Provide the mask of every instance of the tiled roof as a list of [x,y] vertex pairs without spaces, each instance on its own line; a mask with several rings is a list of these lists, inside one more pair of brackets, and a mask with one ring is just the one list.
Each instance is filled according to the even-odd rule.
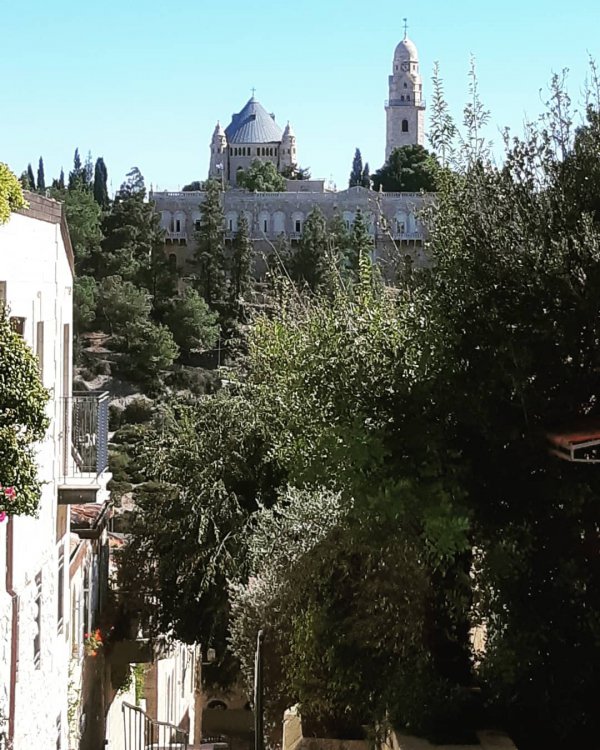
[[229,144],[252,143],[267,143],[280,142],[282,138],[282,131],[273,118],[253,96],[247,103],[240,113],[233,115],[232,121],[225,131]]

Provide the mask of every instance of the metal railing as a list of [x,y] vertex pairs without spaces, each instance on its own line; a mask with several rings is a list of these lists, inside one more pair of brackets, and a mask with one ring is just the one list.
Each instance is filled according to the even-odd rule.
[[109,398],[108,392],[78,392],[66,401],[66,406],[71,412],[71,438],[70,443],[74,474],[94,473],[98,475],[107,469],[108,463],[108,432]]
[[125,750],[187,750],[189,741],[188,733],[172,724],[155,720],[150,717],[140,708],[124,702],[122,706],[124,721]]

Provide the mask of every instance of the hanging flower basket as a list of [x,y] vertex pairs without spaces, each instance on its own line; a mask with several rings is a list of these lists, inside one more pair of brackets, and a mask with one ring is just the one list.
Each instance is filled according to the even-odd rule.
[[100,628],[84,635],[84,647],[86,655],[96,657],[98,653],[104,644]]

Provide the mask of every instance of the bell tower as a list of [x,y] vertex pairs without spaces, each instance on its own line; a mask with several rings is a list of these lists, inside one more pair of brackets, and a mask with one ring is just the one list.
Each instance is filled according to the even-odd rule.
[[424,120],[425,104],[422,98],[422,80],[419,71],[418,53],[415,44],[408,38],[405,18],[404,39],[397,45],[394,55],[392,73],[389,77],[389,99],[385,104],[387,122],[386,135],[386,151],[385,156],[386,162],[394,149],[407,145],[424,144]]

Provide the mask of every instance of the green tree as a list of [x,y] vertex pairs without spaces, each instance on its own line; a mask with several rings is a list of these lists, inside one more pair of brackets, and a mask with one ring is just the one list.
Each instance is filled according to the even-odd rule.
[[85,176],[78,148],[76,148],[74,153],[73,164],[73,169],[69,172],[68,187],[69,190],[85,187]]
[[151,301],[147,290],[137,287],[130,281],[124,280],[119,276],[109,276],[102,279],[98,289],[98,314],[105,330],[123,339],[128,343],[144,323],[148,322],[151,308]]
[[251,283],[252,245],[249,235],[249,231],[248,222],[246,216],[242,213],[239,219],[237,232],[233,244],[233,252],[231,262],[231,295],[234,300],[240,300],[249,288]]
[[361,182],[362,187],[369,189],[371,188],[371,179],[369,166],[368,161],[365,165],[362,173]]
[[77,182],[75,187],[67,191],[61,191],[55,188],[51,188],[51,196],[64,201],[69,230],[75,256],[76,273],[86,274],[93,271],[99,261],[101,243],[103,239],[101,227],[101,211],[90,192],[81,188]]
[[199,228],[195,234],[196,248],[193,261],[193,267],[196,274],[196,283],[198,289],[209,306],[213,306],[223,300],[225,288],[224,257],[224,217],[219,183],[210,179],[205,186],[205,199],[201,207],[201,216]]
[[93,190],[94,172],[94,165],[91,153],[89,150],[85,162],[83,166],[83,180],[85,188],[89,190]]
[[30,162],[27,167],[27,189],[31,190],[32,192],[36,190],[36,186],[35,179],[32,167]]
[[304,223],[302,237],[292,258],[290,269],[293,277],[298,283],[305,284],[312,290],[316,290],[323,280],[327,261],[329,245],[326,219],[317,205],[308,215]]
[[21,184],[5,163],[0,162],[0,225],[8,221],[11,211],[25,207],[26,203],[24,199]]
[[99,157],[96,161],[94,171],[93,195],[100,208],[104,210],[108,209],[109,205],[108,186],[107,188],[108,175],[106,166],[102,157]]
[[133,380],[152,387],[159,386],[161,371],[166,370],[171,367],[179,353],[179,349],[170,330],[162,324],[156,324],[148,320],[135,323],[127,335],[127,344],[124,365],[129,376]]
[[349,188],[363,185],[362,177],[363,179],[363,163],[360,149],[356,148],[349,180]]
[[253,192],[280,192],[285,191],[285,179],[277,170],[276,166],[271,161],[262,161],[255,159],[248,168],[237,173],[237,185]]
[[159,319],[176,290],[176,271],[170,267],[164,252],[164,233],[160,226],[160,221],[152,203],[145,200],[146,195],[143,176],[135,166],[128,174],[116,195],[110,212],[105,215],[102,222],[103,239],[100,252],[96,254],[93,274],[97,279],[112,275],[118,275],[139,287],[145,288],[151,296],[153,315]]
[[96,319],[96,312],[98,293],[98,286],[94,278],[87,276],[80,276],[75,278],[74,282],[73,299],[73,313],[74,331],[76,335],[89,330]]
[[184,354],[188,354],[193,351],[209,349],[213,348],[217,341],[219,333],[218,315],[210,310],[202,297],[193,288],[188,288],[180,297],[176,297],[172,302],[166,317],[166,321],[176,343]]
[[[35,515],[41,493],[41,483],[38,475],[37,452],[37,443],[43,439],[48,426],[48,419],[46,415],[47,392],[40,381],[39,368],[37,360],[21,336],[12,329],[5,307],[0,305],[0,402],[2,406],[0,413],[0,513],[10,515]],[[0,211],[2,211],[3,189],[7,170],[0,164]],[[13,180],[9,200],[14,205]],[[10,488],[15,491],[13,497],[6,492]]]
[[37,191],[44,196],[46,188],[44,170],[44,166],[42,157],[40,156],[38,165],[37,176]]
[[307,180],[311,179],[310,168],[300,168],[297,164],[293,164],[288,166],[284,166],[281,170],[281,176],[289,180]]
[[374,243],[373,239],[369,233],[364,215],[359,207],[356,212],[349,240],[348,264],[353,271],[358,271],[360,260],[370,258],[374,248]]
[[183,186],[182,192],[191,192],[200,191],[203,189],[203,185],[201,181],[192,181],[192,182]]
[[434,192],[437,188],[436,176],[439,170],[436,158],[420,145],[410,145],[394,149],[385,165],[375,172],[372,176],[373,189],[388,192]]

